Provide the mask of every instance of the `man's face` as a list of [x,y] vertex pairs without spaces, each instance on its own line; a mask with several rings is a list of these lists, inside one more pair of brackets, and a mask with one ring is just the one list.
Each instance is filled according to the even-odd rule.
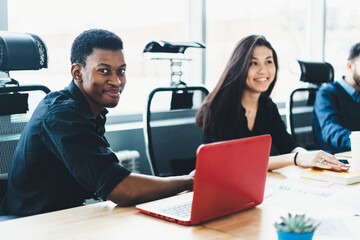
[[122,49],[116,51],[100,49],[94,49],[93,53],[86,58],[86,66],[84,67],[77,64],[73,65],[72,71],[76,85],[80,88],[91,108],[96,117],[106,106],[111,108],[117,106],[120,98],[120,95],[126,83],[126,79],[125,74],[126,66]]
[[355,89],[360,90],[360,57],[358,57],[351,61],[352,63],[351,69],[352,73],[352,77],[354,81],[353,84],[352,84]]

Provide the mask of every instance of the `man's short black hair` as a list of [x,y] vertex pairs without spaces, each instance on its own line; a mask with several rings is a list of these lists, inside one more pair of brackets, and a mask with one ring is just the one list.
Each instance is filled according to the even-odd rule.
[[91,54],[95,48],[110,50],[123,50],[123,43],[119,36],[107,30],[99,29],[91,29],[81,33],[80,35],[76,37],[72,45],[71,52],[71,64],[77,63],[85,67],[85,61],[87,56]]
[[353,60],[359,56],[360,54],[360,42],[358,43],[357,43],[351,47],[349,55],[348,60]]

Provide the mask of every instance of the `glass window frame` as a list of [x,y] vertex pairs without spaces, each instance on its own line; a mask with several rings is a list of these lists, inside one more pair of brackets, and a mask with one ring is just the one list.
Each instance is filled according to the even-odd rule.
[[[309,0],[311,13],[308,17],[308,23],[312,29],[309,34],[308,55],[308,60],[319,61],[324,61],[325,32],[326,22],[325,23],[326,15],[326,0]],[[206,44],[206,0],[187,0],[187,29],[189,41],[199,41]],[[206,65],[205,61],[206,51],[203,51],[194,57],[196,62],[189,68],[193,75],[197,76],[196,79],[202,79],[197,83],[206,85],[205,67]],[[8,30],[8,0],[0,0],[0,30],[4,31]],[[120,113],[122,121],[131,121],[135,119],[140,119],[142,112],[132,114]],[[117,115],[111,116],[109,118],[120,119]]]

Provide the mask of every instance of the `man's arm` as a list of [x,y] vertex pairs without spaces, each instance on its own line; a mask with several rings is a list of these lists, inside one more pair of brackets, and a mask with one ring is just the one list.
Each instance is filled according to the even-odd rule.
[[323,141],[340,150],[350,150],[350,141],[349,136],[351,133],[351,131],[344,127],[342,123],[342,117],[340,111],[340,107],[336,99],[335,93],[330,90],[320,89],[317,94],[314,106],[314,110],[319,122],[319,125],[321,129],[321,136]]
[[144,202],[162,198],[174,195],[180,192],[188,190],[192,190],[193,186],[193,181],[194,171],[188,175],[181,176],[165,177],[159,177],[140,174],[132,173],[121,181],[110,193],[107,198],[120,206],[129,206]]

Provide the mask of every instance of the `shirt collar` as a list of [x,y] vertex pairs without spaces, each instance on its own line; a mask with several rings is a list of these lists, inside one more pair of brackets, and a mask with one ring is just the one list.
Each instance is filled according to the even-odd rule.
[[[74,80],[72,80],[67,88],[67,89],[70,93],[73,99],[74,99],[79,102],[81,109],[87,114],[90,119],[94,119],[96,118],[92,112],[90,107],[88,103],[80,90],[76,85],[74,82]],[[97,118],[101,117],[101,118],[105,120],[106,119],[105,115],[109,112],[108,111],[105,107],[104,109]]]
[[345,80],[345,76],[344,76],[338,80],[338,82],[344,89],[355,101],[359,101],[359,95],[353,87],[348,84]]

